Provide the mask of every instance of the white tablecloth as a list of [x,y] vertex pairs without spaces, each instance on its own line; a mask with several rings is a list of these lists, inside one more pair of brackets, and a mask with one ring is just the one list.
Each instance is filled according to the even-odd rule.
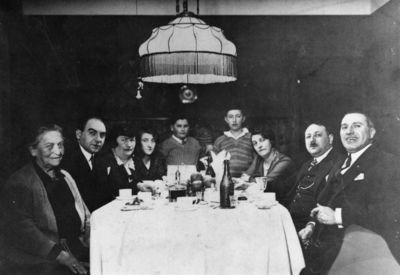
[[202,206],[193,211],[186,211],[178,210],[171,204],[150,210],[139,210],[126,212],[120,211],[123,205],[122,201],[114,201],[94,212],[91,219],[91,249],[90,262],[92,275],[103,274],[205,274],[298,274],[304,266],[302,251],[289,213],[283,206],[277,205],[268,210],[260,210],[251,204],[241,204],[235,209],[213,209],[208,206]]

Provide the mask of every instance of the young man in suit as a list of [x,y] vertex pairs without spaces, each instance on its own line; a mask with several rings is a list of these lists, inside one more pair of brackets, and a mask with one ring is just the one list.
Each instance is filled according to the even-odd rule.
[[92,172],[93,168],[93,159],[98,152],[100,151],[104,144],[106,135],[106,127],[104,123],[100,118],[93,117],[83,119],[79,124],[75,132],[77,142],[68,148],[67,147],[65,156],[61,165],[67,171],[68,171],[76,182],[83,199],[87,205],[90,211],[94,210],[95,204],[94,192],[95,186],[93,186],[93,176]]
[[399,160],[392,155],[381,151],[373,142],[376,132],[374,125],[370,119],[363,113],[348,113],[342,118],[340,133],[342,143],[348,154],[346,160],[335,167],[329,175],[326,188],[319,194],[317,206],[310,212],[316,223],[308,223],[306,227],[298,233],[304,244],[311,240],[309,250],[306,254],[306,262],[308,256],[308,263],[304,274],[323,274],[327,272],[334,261],[340,249],[343,239],[344,229],[353,224],[358,225],[381,235],[387,242],[395,258],[400,259],[400,230],[399,226],[400,216],[400,191]]
[[305,227],[310,218],[310,212],[316,205],[317,201],[317,197],[320,192],[326,185],[326,177],[329,173],[336,162],[344,159],[342,155],[332,148],[333,135],[325,125],[319,122],[316,122],[309,125],[305,131],[305,146],[312,158],[312,159],[304,163],[297,175],[295,189],[290,193],[294,194],[294,198],[289,206],[289,210],[297,231],[298,231]]

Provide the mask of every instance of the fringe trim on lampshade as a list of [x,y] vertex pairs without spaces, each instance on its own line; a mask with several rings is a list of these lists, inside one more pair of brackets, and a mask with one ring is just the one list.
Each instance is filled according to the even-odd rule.
[[172,53],[160,53],[142,56],[140,62],[141,79],[146,82],[167,83],[180,83],[199,84],[220,83],[234,81],[237,79],[236,56],[227,55],[207,52],[174,52]]

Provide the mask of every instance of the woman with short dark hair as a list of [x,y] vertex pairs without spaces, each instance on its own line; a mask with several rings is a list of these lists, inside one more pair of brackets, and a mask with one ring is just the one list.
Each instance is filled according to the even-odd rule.
[[10,177],[3,189],[1,201],[3,216],[5,240],[4,250],[7,259],[6,268],[7,274],[70,274],[74,273],[81,274],[87,274],[86,270],[80,261],[88,261],[89,253],[88,247],[89,235],[89,218],[90,214],[80,195],[79,191],[74,181],[68,172],[59,168],[64,152],[64,140],[61,127],[55,125],[39,127],[29,146],[29,150],[32,157],[32,161],[16,172]]
[[130,124],[118,124],[112,128],[109,140],[111,149],[103,155],[95,159],[93,169],[95,179],[96,189],[96,208],[100,207],[115,199],[119,193],[119,189],[132,189],[132,194],[137,194],[138,191],[137,186],[136,170],[133,158],[133,154],[136,144],[136,131]]
[[254,181],[256,177],[266,177],[267,185],[265,192],[275,192],[277,200],[281,203],[285,205],[291,201],[287,196],[294,182],[296,172],[294,162],[287,156],[279,152],[275,147],[275,135],[271,128],[266,127],[261,128],[257,128],[252,132],[251,137],[253,148],[257,154],[248,170],[242,174],[242,179]]

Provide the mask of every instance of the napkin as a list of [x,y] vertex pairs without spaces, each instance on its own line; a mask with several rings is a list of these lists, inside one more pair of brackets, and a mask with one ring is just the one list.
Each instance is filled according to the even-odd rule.
[[231,158],[231,154],[225,150],[222,150],[222,151],[217,154],[215,154],[212,150],[211,152],[212,160],[211,165],[215,173],[216,177],[215,176],[216,182],[216,189],[219,190],[219,186],[221,182],[223,176],[224,168],[224,161],[225,159],[230,160]]

